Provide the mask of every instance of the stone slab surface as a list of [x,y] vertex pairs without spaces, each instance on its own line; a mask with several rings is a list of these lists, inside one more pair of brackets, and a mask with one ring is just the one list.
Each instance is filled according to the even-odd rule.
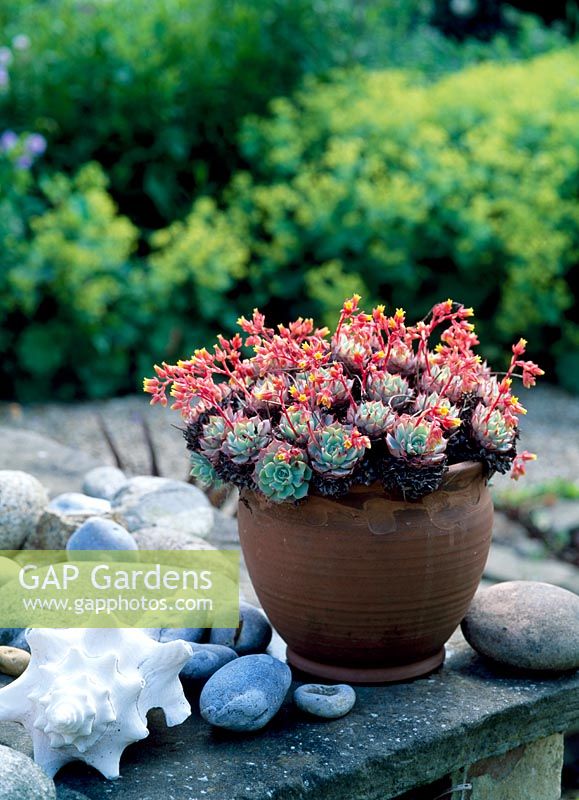
[[533,558],[522,556],[509,546],[493,541],[484,573],[486,579],[495,582],[518,580],[528,580],[549,583],[559,586],[579,594],[579,570],[571,564],[551,558]]
[[[579,724],[579,672],[554,678],[528,677],[489,666],[456,634],[451,642],[446,664],[431,676],[410,683],[379,687],[357,687],[358,700],[351,714],[336,721],[308,721],[289,702],[263,732],[236,735],[212,728],[199,717],[196,697],[190,697],[195,712],[183,725],[166,729],[159,711],[150,714],[151,737],[128,748],[121,762],[121,779],[110,783],[83,764],[70,765],[60,772],[57,783],[83,793],[92,800],[290,800],[389,800],[419,784],[427,784],[462,767]],[[0,742],[14,738],[14,747],[30,748],[25,736],[14,737],[14,728],[0,722]]]
[[52,496],[69,491],[81,491],[84,473],[103,464],[81,450],[66,446],[45,435],[11,426],[0,426],[0,437],[2,444],[0,451],[0,469],[22,470],[31,474],[41,482]]

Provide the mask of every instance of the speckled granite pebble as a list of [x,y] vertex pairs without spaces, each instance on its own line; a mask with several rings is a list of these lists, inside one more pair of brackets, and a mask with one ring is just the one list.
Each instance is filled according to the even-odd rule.
[[528,581],[512,581],[498,584],[481,590],[477,593],[461,626],[464,635],[471,646],[481,654],[501,663],[517,668],[540,671],[565,671],[579,668],[579,597],[573,593],[550,584]]

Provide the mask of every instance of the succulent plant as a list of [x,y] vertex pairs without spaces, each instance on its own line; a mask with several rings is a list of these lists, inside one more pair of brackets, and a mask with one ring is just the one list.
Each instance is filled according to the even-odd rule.
[[472,432],[475,438],[481,446],[488,450],[500,453],[511,451],[515,442],[515,429],[512,423],[508,422],[503,413],[499,409],[489,410],[482,402],[474,409],[471,419]]
[[255,467],[255,481],[259,490],[273,502],[279,503],[290,500],[296,501],[302,499],[307,495],[312,472],[307,463],[305,452],[286,443],[280,442],[272,442],[262,453]]
[[407,374],[411,373],[415,368],[416,360],[414,352],[410,346],[404,342],[400,341],[394,344],[390,351],[386,365],[387,369],[393,372]]
[[229,427],[224,417],[219,414],[209,415],[209,419],[202,426],[202,431],[199,440],[200,451],[215,465],[226,437]]
[[333,353],[336,360],[341,362],[347,366],[351,370],[358,371],[372,354],[370,343],[359,336],[354,335],[345,327],[334,340],[333,345]]
[[[251,392],[254,408],[259,411],[272,409],[280,406],[280,393],[282,400],[286,398],[287,392],[282,382],[270,376],[263,378],[259,378],[251,388]],[[280,390],[280,382],[281,384],[281,393]]]
[[355,428],[350,425],[342,425],[338,421],[317,429],[308,444],[308,451],[313,469],[317,472],[329,478],[342,478],[351,474],[365,453],[365,444]]
[[208,458],[198,452],[191,452],[190,459],[191,469],[190,474],[203,489],[208,489],[215,486],[218,486],[221,482],[213,465]]
[[373,439],[379,438],[394,426],[397,417],[390,407],[379,400],[370,400],[362,402],[358,405],[349,409],[348,416],[348,421],[354,425],[363,433]]
[[386,437],[386,444],[391,455],[397,459],[412,460],[425,466],[443,462],[447,441],[443,436],[443,432],[438,422],[403,414],[393,429]]
[[458,405],[452,403],[448,397],[442,396],[435,392],[429,394],[423,393],[418,394],[414,402],[414,409],[418,412],[426,411],[428,409],[437,407],[447,409],[448,416],[455,417],[460,417],[460,410]]
[[332,421],[332,416],[321,414],[319,412],[295,406],[290,406],[281,414],[277,429],[277,433],[285,440],[291,443],[299,445],[306,445],[310,437],[310,431],[318,427],[319,425],[326,424]]
[[414,392],[410,389],[408,380],[402,376],[390,373],[386,371],[376,371],[369,374],[366,384],[366,394],[370,400],[379,400],[395,409],[401,409],[412,397]]
[[437,488],[448,465],[466,461],[483,462],[488,474],[513,468],[513,477],[518,477],[532,454],[517,455],[518,419],[526,411],[510,388],[514,378],[521,377],[525,387],[533,386],[542,369],[523,358],[527,343],[523,338],[513,345],[511,359],[506,371],[496,377],[473,349],[479,343],[471,321],[473,311],[449,299],[436,305],[415,325],[408,324],[403,308],[389,316],[381,304],[366,314],[356,293],[343,303],[334,333],[301,318],[287,325],[268,327],[264,316],[255,308],[252,317],[237,320],[241,331],[229,339],[219,335],[215,347],[198,349],[187,361],[154,366],[155,377],[145,379],[144,386],[153,404],[167,405],[170,394],[173,408],[180,411],[186,423],[185,438],[192,455],[192,475],[206,486],[216,478],[269,495],[275,501],[299,499],[307,482],[312,490],[328,496],[342,496],[355,484],[370,484],[381,478],[386,488],[414,501]]
[[251,418],[242,418],[234,422],[232,427],[226,434],[222,447],[222,453],[237,465],[243,465],[256,460],[260,452],[271,442],[271,425],[269,421],[256,417]]

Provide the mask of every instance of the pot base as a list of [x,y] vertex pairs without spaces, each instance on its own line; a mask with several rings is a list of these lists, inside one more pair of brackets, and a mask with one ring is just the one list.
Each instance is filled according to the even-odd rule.
[[445,651],[444,647],[433,656],[423,660],[409,664],[392,667],[365,668],[343,667],[314,661],[297,654],[287,647],[286,651],[287,659],[290,665],[306,673],[329,680],[365,684],[374,684],[404,681],[419,677],[433,671],[441,665],[445,658]]

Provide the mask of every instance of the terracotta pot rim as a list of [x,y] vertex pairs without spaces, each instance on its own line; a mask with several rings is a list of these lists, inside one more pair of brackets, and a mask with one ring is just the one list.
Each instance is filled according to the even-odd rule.
[[[477,477],[483,478],[483,464],[479,461],[463,461],[451,465],[443,477],[440,488],[426,495],[419,502],[439,491],[443,490],[447,484],[457,478],[470,478],[474,479]],[[366,494],[381,495],[388,499],[392,498],[379,481],[377,481],[369,485],[364,485],[360,484],[352,486],[349,491],[349,494]],[[241,496],[253,495],[261,499],[274,508],[279,508],[282,506],[292,506],[292,503],[273,504],[266,497],[262,497],[253,490],[245,488],[241,490]],[[335,501],[335,498],[328,498],[315,492],[311,492],[304,500],[318,498],[324,500]],[[408,501],[411,506],[417,503]]]

